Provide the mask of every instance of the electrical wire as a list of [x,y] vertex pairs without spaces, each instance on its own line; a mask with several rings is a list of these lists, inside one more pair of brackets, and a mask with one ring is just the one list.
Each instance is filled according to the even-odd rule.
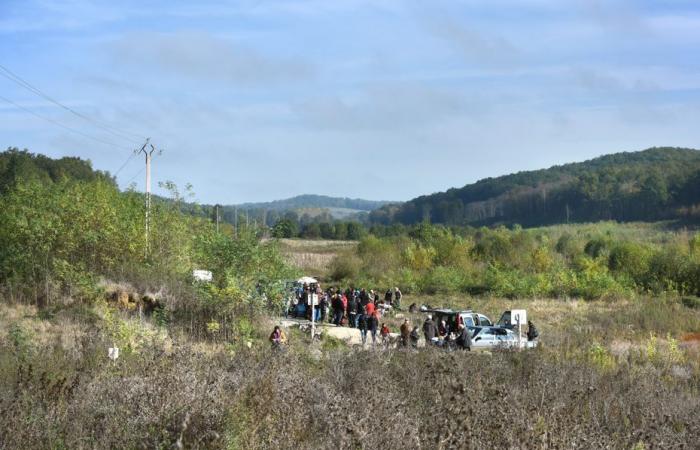
[[136,156],[136,152],[132,152],[131,154],[119,168],[113,175],[115,177],[123,170],[132,159]]
[[[143,139],[140,135],[105,124],[95,119],[85,115],[59,102],[1,64],[0,65],[0,75],[10,80],[29,91],[58,106],[76,116],[119,138],[124,139],[136,144],[140,144],[140,142],[133,139],[131,136],[137,137]],[[10,100],[0,95],[0,99],[20,109],[41,119],[49,122],[64,129],[80,135],[84,137],[100,143],[122,149],[126,148],[113,142],[91,136],[55,120],[37,113]],[[130,155],[115,172],[113,176],[116,177],[129,163],[136,156],[136,152],[131,152]],[[138,174],[129,180],[128,185]]]
[[126,182],[127,187],[137,176],[138,176],[145,170],[145,166],[144,166],[134,175]]
[[47,121],[68,131],[72,132],[99,143],[121,149],[127,149],[127,147],[122,146],[118,144],[95,137],[63,124],[55,120],[37,113],[23,106],[16,103],[15,102],[0,95],[0,99],[11,105],[28,113],[43,120]]
[[105,124],[98,120],[85,115],[61,103],[17,75],[1,64],[0,65],[0,75],[10,80],[33,93],[58,106],[78,117],[89,122],[107,132],[117,137],[128,140],[133,143],[138,144],[140,142],[133,138],[145,139],[140,135]]

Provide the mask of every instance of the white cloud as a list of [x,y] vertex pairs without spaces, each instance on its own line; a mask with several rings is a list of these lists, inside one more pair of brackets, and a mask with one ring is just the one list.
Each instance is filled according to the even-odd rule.
[[433,16],[425,20],[426,27],[433,35],[447,42],[464,58],[467,63],[491,66],[512,66],[519,62],[521,57],[521,51],[505,37],[491,34],[476,30],[445,16]]
[[253,49],[205,32],[179,32],[175,33],[129,33],[112,43],[111,47],[118,61],[140,66],[161,69],[169,74],[199,80],[209,80],[240,83],[246,85],[262,84],[271,82],[308,80],[314,76],[314,69],[310,63],[298,57],[267,56]]

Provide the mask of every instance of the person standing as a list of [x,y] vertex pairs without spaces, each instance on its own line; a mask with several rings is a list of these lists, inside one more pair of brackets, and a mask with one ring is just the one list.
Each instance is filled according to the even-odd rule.
[[367,314],[370,315],[374,315],[376,309],[376,305],[371,301],[365,305],[365,309]]
[[408,347],[409,344],[411,331],[410,326],[409,319],[406,318],[400,328],[401,338],[401,343],[403,347]]
[[353,294],[349,296],[347,305],[348,321],[348,326],[352,328],[358,327],[356,322],[357,314],[357,302]]
[[332,319],[328,313],[329,311],[329,305],[332,301],[332,292],[325,292],[321,298],[319,307],[321,312],[321,322],[325,322],[326,320],[330,321]]
[[419,337],[419,333],[418,328],[416,325],[411,332],[410,335],[411,346],[414,348],[418,348]]
[[534,341],[539,335],[539,334],[535,326],[532,321],[528,321],[527,340],[530,341]]
[[361,334],[362,344],[364,348],[366,341],[367,337],[368,325],[368,315],[363,312],[359,317],[358,321],[359,329]]
[[469,351],[471,350],[471,333],[469,329],[462,323],[458,325],[459,334],[455,341],[458,348]]
[[369,332],[372,338],[372,344],[373,348],[376,344],[377,333],[379,325],[379,321],[376,312],[371,314],[368,313],[367,326]]
[[402,294],[398,287],[395,287],[394,294],[394,300],[393,307],[398,310],[400,309]]
[[363,307],[366,306],[367,303],[369,303],[369,296],[365,289],[363,287],[360,291],[359,297]]
[[436,338],[437,330],[435,324],[432,319],[432,315],[428,315],[426,319],[423,324],[423,331],[426,343],[426,346],[433,343],[433,338]]
[[347,312],[348,300],[346,296],[339,290],[339,296],[341,297],[342,313],[340,323],[341,327],[343,324],[343,319],[347,319]]
[[385,296],[384,298],[385,304],[392,305],[392,296],[393,296],[391,288],[390,288],[385,292]]
[[382,340],[382,344],[385,349],[389,347],[390,330],[387,325],[384,322],[381,327],[380,333]]
[[339,294],[335,294],[332,301],[333,313],[333,322],[336,326],[340,326],[340,325],[344,312],[343,304],[341,296]]
[[449,329],[445,320],[442,320],[438,326],[438,336],[444,339],[445,338],[447,337],[449,333]]
[[356,308],[355,325],[356,329],[359,325],[359,321],[360,317],[364,314],[364,306],[361,299],[361,297],[359,294],[355,296],[356,300]]

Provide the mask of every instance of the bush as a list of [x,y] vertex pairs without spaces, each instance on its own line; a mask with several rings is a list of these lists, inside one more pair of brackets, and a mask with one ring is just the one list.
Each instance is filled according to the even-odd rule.
[[608,259],[608,267],[614,273],[625,275],[629,277],[641,286],[643,285],[644,277],[648,270],[649,264],[650,253],[648,249],[639,244],[628,242],[620,242],[613,245],[610,251]]
[[[0,428],[13,432],[0,434],[0,447],[5,448],[387,448],[404,447],[419,448],[494,448],[538,448],[544,440],[553,448],[630,448],[643,438],[647,442],[662,442],[671,448],[686,445],[700,433],[697,395],[662,381],[661,373],[617,367],[607,348],[594,344],[587,349],[587,361],[555,360],[542,352],[497,352],[488,357],[458,352],[418,351],[354,352],[349,356],[339,342],[324,339],[325,350],[289,347],[284,354],[263,350],[241,351],[232,356],[222,351],[201,352],[184,343],[168,352],[156,347],[111,363],[105,362],[103,341],[88,341],[78,354],[79,370],[73,357],[59,348],[23,363],[0,346],[0,370],[8,376],[0,380]],[[478,373],[480,377],[464,377],[465,373]],[[481,414],[487,404],[490,414]]]
[[464,272],[453,268],[438,266],[427,272],[421,279],[419,283],[419,288],[421,292],[429,294],[447,294],[453,292],[464,292],[469,284],[469,280],[465,276]]
[[597,258],[604,255],[607,251],[610,244],[608,239],[602,237],[598,237],[588,241],[584,247],[584,252],[589,256],[593,258]]
[[700,309],[700,298],[693,296],[686,296],[681,298],[681,302],[685,307],[693,309]]

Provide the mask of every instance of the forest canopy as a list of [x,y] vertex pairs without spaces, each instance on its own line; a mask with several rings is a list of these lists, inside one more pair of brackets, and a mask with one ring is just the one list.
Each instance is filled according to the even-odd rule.
[[700,151],[694,149],[663,147],[636,152],[611,154],[580,163],[567,164],[540,170],[521,172],[495,178],[486,178],[472,184],[438,193],[419,197],[400,205],[389,205],[369,213],[370,222],[377,224],[413,224],[425,221],[450,225],[471,225],[518,224],[529,226],[606,220],[627,221],[654,221],[668,219],[697,219],[700,200]]

